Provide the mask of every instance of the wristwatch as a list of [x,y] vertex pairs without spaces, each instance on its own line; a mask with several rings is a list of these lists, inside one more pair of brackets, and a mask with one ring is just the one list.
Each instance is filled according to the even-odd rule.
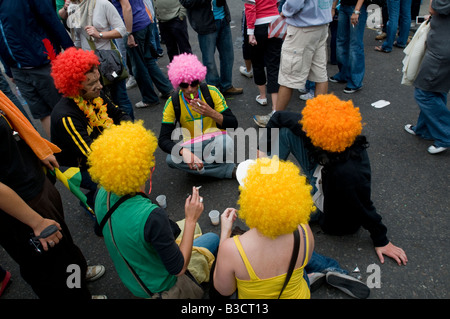
[[130,36],[132,33],[133,32],[128,32],[127,30],[126,35],[126,36]]
[[361,12],[360,11],[355,9],[353,12],[355,14],[359,15]]
[[99,33],[100,38],[103,38],[103,34],[101,33]]

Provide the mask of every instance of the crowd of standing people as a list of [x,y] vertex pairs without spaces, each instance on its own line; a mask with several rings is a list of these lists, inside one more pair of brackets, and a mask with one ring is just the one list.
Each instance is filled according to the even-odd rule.
[[[27,103],[33,119],[41,121],[45,138],[37,132],[27,113],[2,82],[0,100],[1,167],[0,182],[0,244],[19,265],[22,276],[39,298],[69,298],[86,299],[107,297],[90,295],[86,282],[101,278],[106,269],[100,265],[90,266],[72,238],[64,219],[64,208],[51,171],[75,167],[80,171],[82,188],[87,190],[88,204],[96,213],[96,234],[103,238],[121,280],[135,296],[143,298],[201,298],[204,293],[200,284],[210,281],[210,297],[243,298],[309,298],[312,291],[325,282],[356,298],[368,298],[370,289],[339,266],[337,261],[314,252],[314,237],[307,223],[316,221],[326,233],[342,235],[355,233],[361,226],[369,231],[377,256],[382,263],[385,255],[404,266],[408,260],[405,252],[387,238],[387,229],[371,200],[370,169],[366,137],[362,135],[362,119],[357,107],[328,93],[328,81],[346,83],[343,93],[352,94],[362,89],[365,70],[363,38],[367,17],[367,3],[363,0],[278,1],[274,0],[245,1],[243,17],[245,67],[240,68],[241,74],[253,78],[259,92],[255,102],[265,106],[271,97],[272,113],[253,117],[256,124],[269,129],[259,142],[258,159],[242,169],[227,160],[235,145],[226,130],[238,128],[238,119],[227,104],[226,97],[244,93],[233,85],[234,58],[230,10],[226,0],[71,0],[61,1],[16,0],[0,3],[0,56],[7,75],[14,81]],[[450,88],[450,45],[444,41],[450,30],[450,4],[443,0],[431,0],[427,48],[415,82],[415,98],[421,111],[417,123],[404,126],[407,133],[435,141],[428,149],[429,154],[443,153],[450,145],[450,112],[447,107],[447,95]],[[185,219],[173,222],[165,211],[144,195],[145,185],[151,181],[155,165],[154,152],[158,146],[167,153],[167,166],[192,174],[240,180],[239,211],[230,207],[221,215],[221,234],[202,234],[197,222],[203,210],[203,199],[197,187],[185,201]],[[137,119],[127,92],[127,77],[106,84],[97,53],[102,50],[115,50],[121,53],[123,68],[135,79],[142,98],[135,108],[153,107],[165,100],[159,138]],[[394,46],[407,46],[409,31],[411,1],[386,0],[389,16],[385,44],[375,49],[388,54]],[[294,91],[310,85],[314,85],[314,96],[300,114],[285,111]],[[327,75],[329,26],[336,19],[335,56],[339,72],[332,76]],[[268,38],[268,26],[281,15],[287,26],[284,38]],[[72,289],[67,285],[67,266],[79,265],[82,274],[79,287]],[[194,55],[189,41],[187,20],[198,36],[201,58]],[[166,44],[169,61],[167,76],[160,70],[161,41]],[[243,234],[234,235],[233,224],[238,215],[250,229]],[[10,281],[11,274],[0,267],[0,296]],[[279,209],[274,196],[288,199],[291,204]],[[180,142],[172,139],[178,123],[182,131]],[[278,154],[267,148],[273,139],[279,144]],[[292,153],[299,165],[285,161]],[[20,40],[30,32],[34,33],[27,42]],[[279,135],[273,137],[270,128],[279,129]],[[399,29],[398,39],[394,42],[397,25]],[[288,263],[293,269],[286,273]]]

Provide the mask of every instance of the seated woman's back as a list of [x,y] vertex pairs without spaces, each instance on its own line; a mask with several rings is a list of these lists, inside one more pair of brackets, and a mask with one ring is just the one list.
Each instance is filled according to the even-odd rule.
[[[269,298],[277,298],[281,290],[284,283],[292,255],[294,240],[293,234],[286,234],[273,239],[263,236],[255,229],[252,229],[240,237],[234,237],[235,251],[233,254],[234,264],[234,270],[237,283],[238,297],[241,299],[249,299],[256,298],[260,299]],[[296,266],[288,285],[286,287],[281,298],[287,298],[291,299],[302,298],[309,298],[310,294],[309,289],[303,275],[303,269],[306,265],[313,251],[313,238],[310,228],[306,224],[299,227],[300,235],[300,246]]]

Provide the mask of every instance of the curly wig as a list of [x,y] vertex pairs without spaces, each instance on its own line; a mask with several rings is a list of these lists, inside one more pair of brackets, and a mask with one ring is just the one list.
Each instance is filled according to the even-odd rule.
[[307,135],[310,138],[313,145],[329,152],[341,152],[353,144],[356,138],[362,131],[362,118],[358,108],[354,106],[352,101],[342,101],[332,94],[318,96],[313,99],[307,101],[306,106],[302,111],[302,119],[299,121]]
[[110,128],[105,130],[91,145],[91,152],[88,157],[89,173],[94,181],[100,185],[106,190],[121,196],[138,192],[148,179],[151,169],[155,164],[154,153],[157,147],[157,139],[153,133],[145,128],[142,121],[138,121],[134,123],[130,122],[123,122],[119,125],[114,125]]
[[93,51],[78,49],[74,47],[71,47],[58,55],[52,62],[52,69],[51,76],[53,77],[55,86],[59,92],[68,97],[74,97],[79,95],[82,87],[82,82],[86,79],[86,75],[94,66],[98,66],[100,63],[97,57]]
[[194,54],[184,53],[174,57],[172,61],[168,66],[168,76],[174,88],[178,87],[181,82],[190,83],[195,80],[203,81],[206,77],[207,69],[198,59]]
[[301,175],[298,167],[292,162],[279,160],[275,155],[272,159],[268,158],[258,158],[255,163],[249,166],[247,173],[243,180],[243,185],[239,186],[240,192],[240,196],[238,202],[240,209],[238,215],[250,228],[255,228],[263,235],[270,238],[275,238],[281,235],[293,232],[299,224],[303,224],[307,223],[311,212],[316,211],[311,194],[312,187],[307,181],[305,176]]

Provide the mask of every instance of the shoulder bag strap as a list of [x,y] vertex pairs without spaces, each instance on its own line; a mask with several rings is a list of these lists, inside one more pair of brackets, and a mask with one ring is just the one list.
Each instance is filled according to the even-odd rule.
[[294,270],[298,255],[300,243],[300,237],[299,233],[298,228],[293,232],[294,238],[294,246],[292,255],[288,271],[286,275],[286,278],[283,286],[278,297],[279,300],[284,290],[287,285]]
[[[143,282],[138,275],[131,266],[121,253],[115,241],[113,233],[112,224],[110,221],[109,225],[112,241],[119,254],[124,261],[133,276],[144,291],[152,298],[153,294],[147,287]],[[102,221],[103,226],[117,208],[117,207],[127,199],[131,197],[131,195],[127,195],[122,197],[115,203],[111,209],[109,209],[110,205],[110,194],[108,191],[107,204],[108,212],[107,214]],[[145,194],[139,193],[136,194],[141,195],[146,198]]]

